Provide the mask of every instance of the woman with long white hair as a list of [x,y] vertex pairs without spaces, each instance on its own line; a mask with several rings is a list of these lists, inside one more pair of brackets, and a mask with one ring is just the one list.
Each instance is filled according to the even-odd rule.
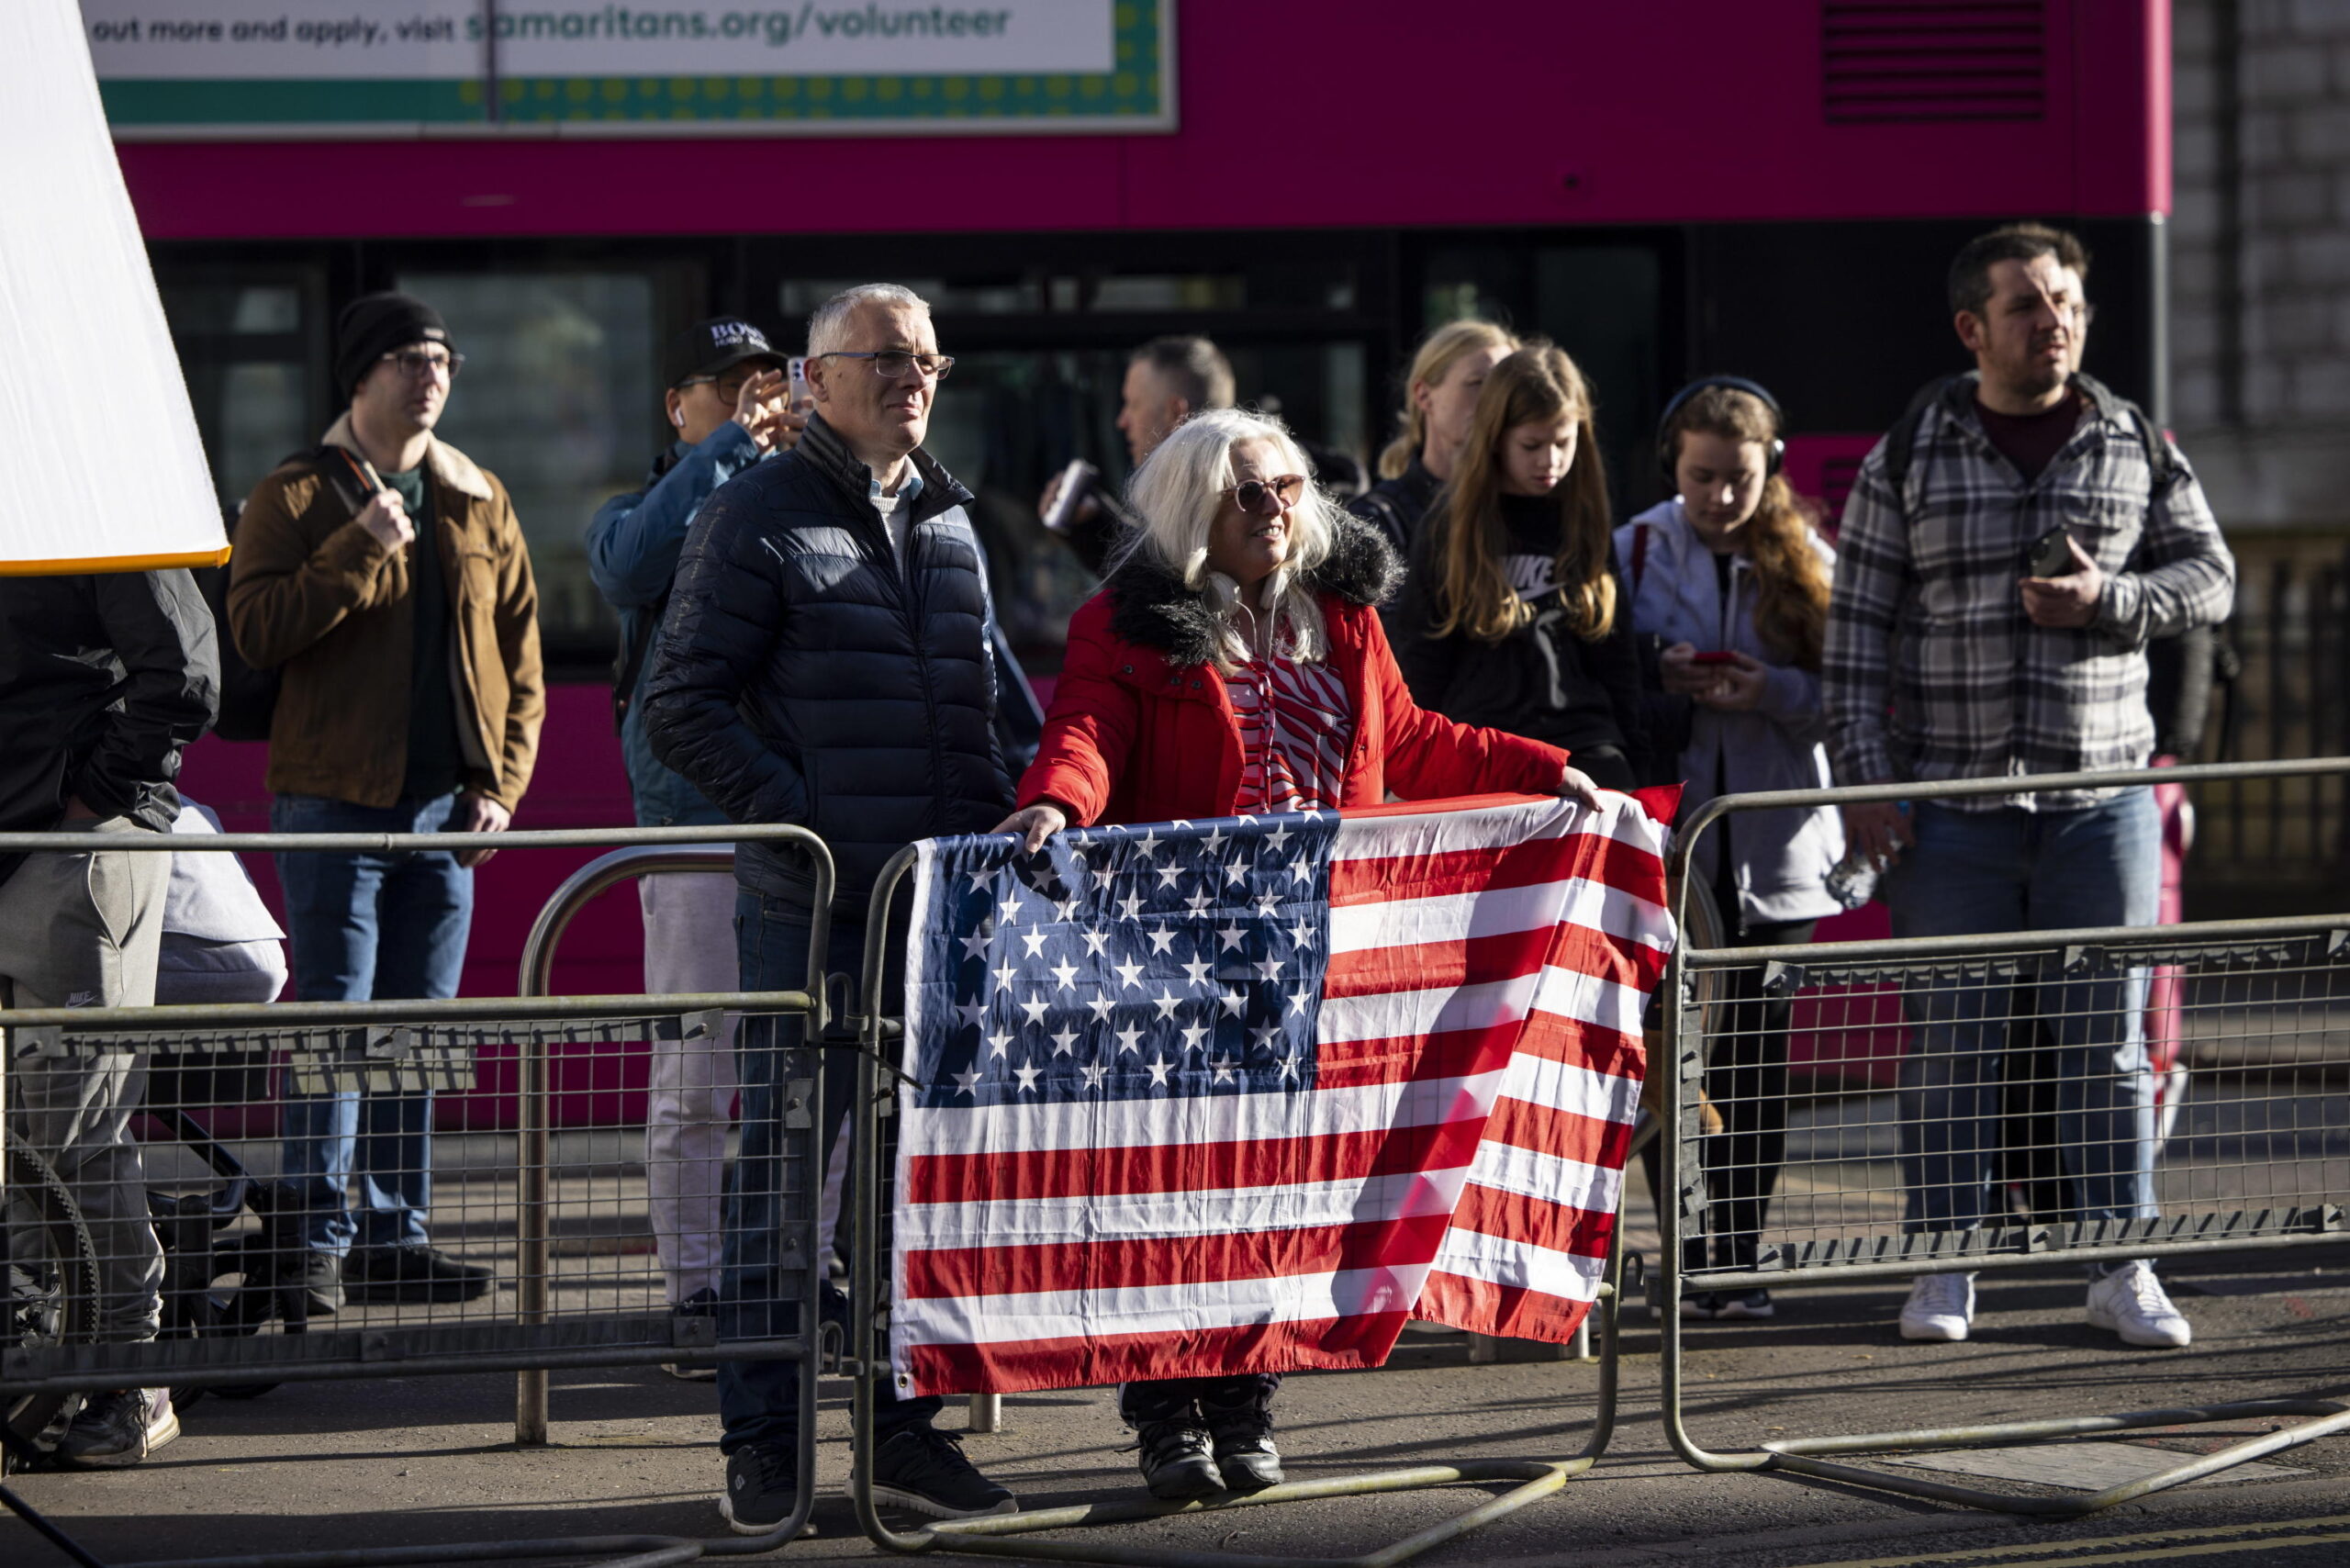
[[[1373,528],[1340,511],[1313,485],[1304,454],[1280,422],[1235,409],[1199,413],[1179,427],[1136,471],[1127,499],[1140,524],[1122,542],[1102,590],[1078,610],[1038,755],[1016,791],[1020,809],[996,830],[1023,833],[1032,852],[1061,828],[1375,805],[1391,791],[1410,799],[1504,791],[1571,794],[1596,807],[1596,790],[1558,747],[1453,722],[1416,706],[1398,671],[1375,610],[1401,571],[1394,552]],[[1171,1499],[1263,1489],[1281,1479],[1270,1407],[1283,1368],[1267,1353],[1240,1354],[1229,1375],[1124,1384],[1120,1413],[1138,1433],[1141,1472],[1153,1495]]]

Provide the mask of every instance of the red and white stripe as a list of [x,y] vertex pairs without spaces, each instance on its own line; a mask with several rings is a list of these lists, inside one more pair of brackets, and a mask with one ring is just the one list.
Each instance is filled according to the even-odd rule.
[[1081,1386],[1135,1378],[1378,1365],[1414,1315],[1486,1333],[1563,1339],[1589,1308],[1610,1239],[1643,1065],[1639,1021],[1672,943],[1661,861],[1663,831],[1631,800],[1613,796],[1600,813],[1552,801],[1372,810],[1342,820],[1330,868],[1330,955],[1318,1018],[1315,1086],[1301,1092],[925,1109],[901,1096],[891,1350],[901,1389],[923,1393]]

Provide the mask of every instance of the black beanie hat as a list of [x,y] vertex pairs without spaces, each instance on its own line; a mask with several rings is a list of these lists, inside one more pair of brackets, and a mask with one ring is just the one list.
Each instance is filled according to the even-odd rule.
[[393,291],[360,297],[345,307],[337,319],[334,371],[344,398],[348,398],[365,374],[384,355],[422,342],[446,345],[450,339],[442,318],[431,307],[412,297]]

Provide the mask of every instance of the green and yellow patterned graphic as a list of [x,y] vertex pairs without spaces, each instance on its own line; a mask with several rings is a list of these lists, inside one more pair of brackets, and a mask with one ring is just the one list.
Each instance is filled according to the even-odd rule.
[[1085,73],[845,75],[511,76],[498,79],[493,95],[486,79],[256,80],[102,80],[102,96],[110,123],[118,130],[167,127],[409,124],[489,129],[493,120],[519,126],[662,122],[724,127],[916,122],[949,127],[1048,128],[1055,121],[1147,126],[1172,121],[1171,85],[1163,57],[1162,0],[1117,0],[1113,9],[1113,70]]

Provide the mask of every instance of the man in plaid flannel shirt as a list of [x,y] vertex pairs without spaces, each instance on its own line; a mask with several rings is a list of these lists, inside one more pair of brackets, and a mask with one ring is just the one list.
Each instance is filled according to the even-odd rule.
[[[2233,565],[2192,471],[2135,409],[2077,371],[2090,314],[2084,289],[2088,256],[2073,235],[2020,224],[1971,241],[1951,268],[1951,307],[1977,373],[1955,378],[1865,458],[1843,515],[1824,656],[1824,698],[1839,782],[1855,784],[2143,767],[2154,732],[2145,701],[2147,640],[2223,620],[2232,600]],[[1901,937],[2153,924],[2158,912],[2159,825],[2150,788],[2133,788],[1846,808],[1853,849],[1893,862],[1881,887]],[[2002,1134],[2008,995],[1980,981],[1925,988],[1905,998],[1915,1033],[1901,1071],[1901,1126],[1906,1231],[1966,1230],[2002,1222],[1994,1193]],[[2153,1217],[2153,1086],[2143,1039],[2144,970],[2039,985],[2036,1005],[2051,1047],[2038,1059],[2055,1079],[2061,1150],[2083,1222]],[[2185,1346],[2191,1331],[2143,1260],[2092,1272],[2087,1319],[2135,1345]],[[1975,1308],[1972,1273],[1919,1277],[1899,1322],[1908,1339],[1965,1339]],[[2039,574],[2025,564],[2042,542],[2069,566]],[[1897,494],[1887,445],[1911,440]]]

